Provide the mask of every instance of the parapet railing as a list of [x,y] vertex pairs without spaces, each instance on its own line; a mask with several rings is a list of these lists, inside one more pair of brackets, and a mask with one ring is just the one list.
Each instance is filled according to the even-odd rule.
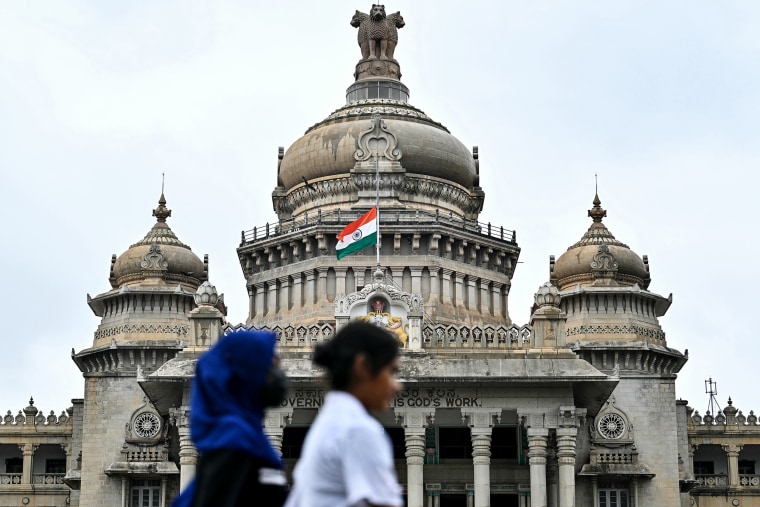
[[34,474],[33,479],[33,483],[36,485],[64,485],[63,479],[66,473],[45,473],[43,474]]
[[[506,229],[502,226],[494,226],[489,222],[485,223],[474,220],[465,219],[450,213],[440,213],[438,209],[434,212],[423,210],[388,211],[380,211],[380,225],[402,224],[413,225],[427,225],[440,224],[452,226],[465,231],[512,243],[516,243],[516,234],[514,230]],[[263,239],[274,237],[318,225],[346,225],[358,219],[364,211],[336,209],[325,212],[319,210],[315,213],[306,213],[296,218],[270,223],[247,230],[241,231],[241,246]]]

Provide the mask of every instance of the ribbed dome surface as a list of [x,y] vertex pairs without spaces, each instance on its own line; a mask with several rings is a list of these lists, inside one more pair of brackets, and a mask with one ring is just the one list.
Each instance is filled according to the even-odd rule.
[[166,223],[166,219],[171,215],[171,211],[165,207],[166,201],[162,193],[158,207],[153,211],[153,215],[157,217],[157,222],[142,240],[130,246],[130,248],[118,257],[113,264],[111,281],[114,288],[118,287],[125,283],[134,283],[142,281],[148,278],[160,278],[167,282],[181,282],[192,286],[194,291],[206,277],[206,268],[204,262],[191,251],[190,247],[180,241]]
[[[600,277],[594,274],[604,269],[610,272],[610,276],[617,283],[621,285],[629,285],[638,284],[641,288],[646,289],[650,282],[649,270],[643,259],[625,244],[617,240],[602,222],[602,218],[606,215],[606,211],[600,207],[601,202],[596,194],[594,201],[594,207],[589,211],[589,215],[594,221],[583,237],[556,260],[551,275],[552,280],[560,290],[578,284],[585,285],[593,283]],[[608,253],[612,258],[609,264],[603,266],[605,257]]]
[[473,186],[476,176],[476,166],[471,152],[442,125],[432,120],[421,111],[404,102],[386,99],[367,99],[352,103],[334,112],[328,118],[312,127],[286,151],[280,165],[279,182],[287,191],[306,180],[347,174],[356,164],[354,156],[357,148],[357,138],[369,127],[373,114],[380,114],[387,127],[397,138],[402,155],[400,162],[407,173],[431,176],[454,182],[469,189]]

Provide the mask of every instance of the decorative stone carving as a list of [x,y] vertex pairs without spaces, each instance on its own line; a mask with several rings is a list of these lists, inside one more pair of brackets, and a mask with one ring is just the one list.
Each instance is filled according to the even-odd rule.
[[363,60],[372,59],[390,60],[395,61],[393,57],[398,40],[398,33],[397,29],[406,26],[400,11],[387,16],[384,5],[378,4],[373,4],[369,14],[356,11],[350,23],[353,27],[358,28],[357,40],[361,50]]
[[362,134],[357,141],[357,148],[354,157],[357,162],[364,162],[370,159],[373,155],[382,156],[385,160],[397,162],[401,160],[402,155],[396,136],[388,130],[384,122],[379,114],[375,113],[372,118],[372,124]]
[[168,267],[168,262],[157,243],[152,243],[149,248],[148,252],[141,263],[141,268],[150,271],[165,271]]
[[194,295],[194,300],[197,306],[201,306],[202,305],[213,306],[217,304],[219,298],[215,286],[211,284],[207,281],[204,281],[199,287]]

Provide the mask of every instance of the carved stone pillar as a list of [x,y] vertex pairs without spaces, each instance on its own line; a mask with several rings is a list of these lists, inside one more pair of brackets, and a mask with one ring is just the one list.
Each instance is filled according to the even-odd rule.
[[22,476],[21,480],[23,484],[32,484],[33,457],[36,450],[38,446],[30,444],[24,444],[19,446],[19,447],[23,454],[23,461]]
[[439,276],[439,268],[435,267],[429,267],[430,281],[430,289],[429,302],[433,304],[437,303],[441,298],[441,286]]
[[472,428],[472,437],[474,477],[474,507],[490,507],[490,463],[491,427],[487,428]]
[[315,279],[315,273],[312,269],[306,272],[306,281],[304,289],[304,307],[310,307],[314,305],[315,299],[315,292],[316,288]]
[[267,311],[266,316],[269,317],[276,315],[277,311],[277,282],[275,278],[267,282]]
[[412,267],[410,268],[412,284],[411,288],[411,292],[417,294],[422,294],[422,286],[421,282],[422,268],[420,267]]
[[467,308],[470,310],[476,310],[477,308],[476,282],[476,278],[472,276],[468,276],[466,282],[467,298],[466,296],[467,304]]
[[502,300],[501,293],[503,284],[499,282],[494,281],[491,285],[491,296],[493,312],[493,315],[497,317],[503,317],[504,315],[502,304]]
[[427,415],[422,412],[412,411],[414,412],[404,412],[399,414],[403,419],[403,424],[405,435],[407,470],[407,503],[408,507],[424,507],[424,492],[423,469],[425,450],[425,428],[427,420]]
[[249,298],[249,319],[254,319],[256,310],[255,303],[255,290],[253,286],[247,286],[247,290]]
[[547,507],[546,455],[546,451],[548,435],[548,429],[542,428],[528,428],[527,433],[528,437],[529,449],[530,478],[531,492],[531,507]]
[[284,429],[290,422],[292,418],[293,412],[292,408],[290,409],[273,409],[267,411],[264,423],[264,432],[269,439],[273,447],[280,456],[282,455],[282,444]]
[[254,285],[255,295],[255,299],[253,317],[254,322],[260,322],[265,313],[265,287],[263,282],[259,282]]
[[190,434],[189,417],[189,407],[184,406],[174,410],[172,413],[175,418],[175,423],[178,429],[179,441],[180,477],[180,490],[182,490],[194,479],[199,454],[192,442]]
[[318,274],[318,278],[316,292],[316,302],[322,302],[327,303],[327,267],[318,267],[317,270]]
[[480,281],[480,305],[479,310],[481,314],[486,315],[490,314],[491,310],[491,294],[489,285],[489,281],[481,278]]
[[465,294],[464,290],[465,286],[464,277],[465,279],[465,273],[455,273],[455,286],[454,303],[458,306],[464,306],[465,300]]
[[[346,278],[347,268],[343,267],[335,267],[336,281],[336,289],[335,296],[342,294],[347,294],[350,292],[346,290]],[[350,291],[353,292],[354,288]]]
[[441,302],[444,304],[452,304],[451,283],[451,276],[453,272],[451,269],[444,268],[440,271],[442,271],[442,281]]
[[280,285],[279,296],[279,308],[281,311],[285,311],[289,310],[290,306],[290,280],[289,276],[278,277],[278,281]]
[[575,467],[576,445],[577,427],[561,427],[557,429],[557,455],[559,470],[559,507],[575,507]]
[[722,446],[724,451],[726,452],[728,465],[728,483],[729,487],[735,487],[739,486],[738,457],[743,447],[742,445],[730,444]]
[[294,309],[301,308],[303,305],[303,290],[302,279],[300,274],[296,274],[293,278],[292,296],[293,306]]
[[474,507],[490,507],[490,456],[491,436],[494,418],[500,418],[501,411],[475,411],[462,413],[469,418],[469,424],[471,429],[471,433],[474,474]]

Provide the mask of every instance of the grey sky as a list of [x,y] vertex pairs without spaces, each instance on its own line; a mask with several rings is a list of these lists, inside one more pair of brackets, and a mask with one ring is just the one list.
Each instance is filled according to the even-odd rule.
[[[689,350],[690,359],[677,382],[677,394],[702,412],[707,406],[703,381],[710,376],[717,381],[721,406],[730,394],[743,412],[760,408],[752,377],[758,359],[754,315],[757,282],[756,169],[760,164],[760,3],[723,0],[524,2],[441,2],[401,0],[385,4],[389,13],[400,10],[406,21],[396,53],[413,104],[444,125],[467,146],[479,145],[481,181],[487,197],[481,220],[516,230],[522,252],[509,299],[511,317],[520,324],[528,321],[533,292],[548,279],[548,255],[559,255],[586,232],[596,173],[607,227],[640,255],[649,255],[653,291],[675,300],[662,322],[670,347]],[[115,2],[87,1],[5,2],[0,10],[0,200],[5,221],[0,261],[5,273],[0,299],[0,316],[5,324],[0,359],[0,410],[19,411],[33,394],[39,408],[58,412],[83,393],[83,380],[69,353],[89,346],[98,321],[86,304],[86,295],[107,291],[111,253],[119,254],[149,231],[164,172],[171,227],[198,255],[209,254],[211,280],[225,296],[233,323],[246,319],[247,294],[235,251],[241,231],[274,220],[270,196],[275,184],[278,145],[288,147],[309,127],[342,105],[360,54],[350,20],[355,8],[367,12],[372,2],[267,2],[178,0]]]

